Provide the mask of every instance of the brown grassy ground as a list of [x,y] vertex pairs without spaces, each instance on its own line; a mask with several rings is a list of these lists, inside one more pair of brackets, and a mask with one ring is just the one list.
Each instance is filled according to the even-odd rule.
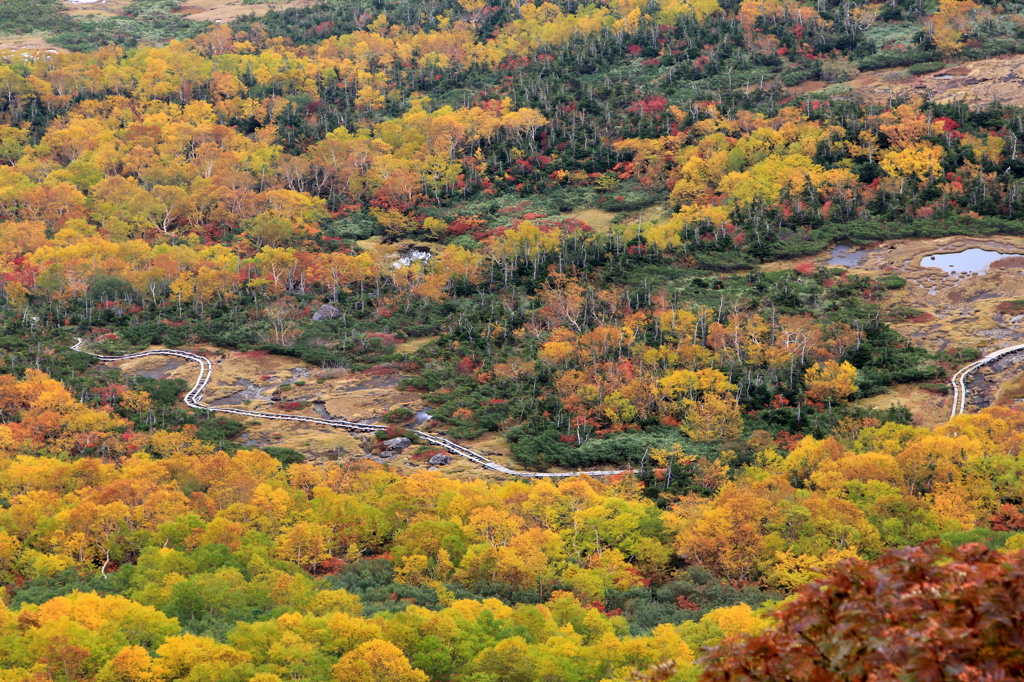
[[895,385],[889,392],[858,401],[857,406],[867,408],[875,408],[883,410],[892,406],[902,405],[908,408],[913,415],[915,425],[929,427],[933,427],[943,423],[948,420],[950,406],[948,406],[946,397],[934,392],[923,390],[914,385]]
[[1019,404],[1019,400],[1024,399],[1024,374],[1020,374],[1010,379],[1001,385],[994,403],[1000,405],[1012,405]]
[[45,34],[37,33],[29,33],[31,34],[18,35],[0,36],[0,52],[11,50],[21,53],[36,53],[49,51],[64,52],[68,52],[64,48],[60,48],[47,41]]
[[[1008,236],[984,238],[954,236],[932,240],[897,240],[880,243],[866,249],[866,258],[857,266],[848,269],[851,274],[865,274],[877,277],[895,273],[908,281],[904,289],[891,291],[882,304],[884,309],[912,308],[923,313],[915,322],[894,323],[894,327],[920,345],[933,352],[958,347],[977,347],[986,352],[1024,341],[1024,323],[996,310],[998,305],[1009,300],[1024,299],[1024,260],[1011,254],[1024,254],[1024,238]],[[928,266],[932,254],[959,252],[971,248],[980,248],[1012,255],[994,263],[984,275],[952,276],[939,268]],[[830,252],[826,251],[813,257],[771,262],[761,266],[764,271],[791,269],[800,262],[812,261],[821,264],[828,263]]]
[[241,16],[252,14],[262,16],[272,9],[278,10],[302,6],[309,3],[304,0],[294,0],[290,2],[276,2],[252,4],[244,4],[239,0],[187,0],[180,10],[187,18],[199,21],[226,22]]
[[[186,0],[185,4],[179,8],[178,12],[186,17],[197,21],[226,22],[241,16],[252,14],[262,16],[272,9],[283,9],[307,5],[309,0],[293,0],[286,2],[271,2],[245,5],[239,0]],[[98,2],[80,5],[64,1],[64,11],[71,16],[108,16],[122,13],[131,0],[102,0]]]
[[[205,348],[190,349],[214,358],[214,372],[205,394],[205,402],[232,405],[255,411],[319,416],[312,405],[291,412],[282,409],[281,403],[323,401],[330,415],[353,420],[374,420],[396,407],[407,407],[415,411],[423,408],[422,394],[397,390],[397,385],[403,375],[372,376],[340,370],[318,369],[291,357],[256,353],[242,353]],[[238,440],[256,446],[271,445],[294,448],[314,458],[334,459],[341,455],[362,455],[358,438],[342,430],[305,424],[237,417],[248,425]],[[180,378],[192,384],[199,370],[194,363],[170,364],[167,358],[150,357],[116,363],[127,374],[143,372],[163,378]],[[284,397],[279,401],[269,400],[276,394]],[[285,391],[280,388],[285,384],[291,384]]]
[[[863,263],[850,269],[850,273],[877,276],[896,274],[908,280],[905,289],[892,291],[883,302],[883,310],[914,309],[922,313],[911,321],[893,323],[894,328],[920,346],[932,352],[964,347],[976,347],[986,353],[1002,347],[1024,342],[1024,320],[995,309],[1006,300],[1024,299],[1024,262],[1015,255],[995,262],[985,274],[968,276],[953,276],[936,267],[929,267],[931,254],[958,252],[970,248],[982,248],[1008,254],[1024,254],[1024,238],[1002,236],[989,238],[949,237],[933,240],[897,240],[881,243],[869,249]],[[890,393],[861,401],[862,406],[886,407],[899,403],[906,405],[921,425],[930,426],[946,421],[949,398],[911,386],[895,386]],[[765,270],[787,269],[806,258],[765,264]],[[826,264],[831,253],[824,252],[809,260]],[[1015,369],[1006,373],[1006,380],[1015,375]]]
[[102,0],[87,4],[73,4],[66,0],[63,2],[64,12],[71,16],[80,17],[92,16],[101,17],[108,17],[114,15],[122,14],[124,9],[130,4],[131,0]]
[[[297,411],[285,411],[280,405],[286,401],[312,402],[321,400],[331,416],[373,421],[395,407],[406,407],[414,411],[424,410],[423,395],[399,390],[396,386],[404,375],[396,372],[377,377],[373,372],[353,373],[346,370],[316,368],[290,357],[258,353],[241,353],[200,347],[188,349],[214,358],[215,369],[205,394],[206,402],[222,401],[253,411],[321,416],[312,405]],[[366,456],[360,441],[367,436],[324,426],[224,415],[245,423],[246,429],[237,439],[239,443],[255,447],[275,446],[293,448],[316,460],[323,461]],[[179,378],[193,384],[198,373],[198,366],[161,357],[149,357],[115,363],[127,375],[139,373],[158,378]],[[517,468],[507,441],[498,434],[488,433],[463,444],[507,467]],[[452,478],[498,480],[508,478],[501,474],[485,470],[463,458],[453,457],[451,462],[440,470]],[[425,462],[412,460],[410,451],[387,460],[388,464],[404,474],[430,466]],[[412,357],[435,339],[428,337],[407,342],[398,348]],[[284,384],[290,384],[282,401],[269,401],[270,396]]]
[[[939,71],[919,76],[911,76],[905,68],[882,69],[863,73],[843,84],[849,86],[852,92],[871,102],[885,103],[894,98],[905,97],[927,98],[936,103],[948,103],[963,100],[975,108],[986,107],[994,101],[1007,105],[1024,105],[1024,54],[955,64]],[[822,81],[808,81],[786,89],[790,94],[800,96],[818,91],[829,85]]]
[[256,447],[273,446],[292,448],[314,459],[325,459],[330,460],[364,454],[357,436],[342,430],[325,426],[321,427],[300,423],[281,421],[251,419],[246,421],[248,427],[240,441]]
[[616,219],[620,225],[638,221],[649,222],[668,218],[667,207],[661,204],[657,204],[638,211],[616,213],[597,208],[587,208],[561,214],[561,218],[574,218],[586,223],[597,233],[608,233]]
[[967,237],[949,237],[935,240],[903,240],[884,243],[870,251],[865,262],[850,272],[878,275],[897,274],[907,280],[907,287],[892,292],[884,303],[886,308],[912,308],[926,314],[921,319],[930,321],[893,324],[897,330],[930,351],[947,350],[956,347],[977,347],[986,352],[1024,341],[1024,327],[995,309],[1003,301],[1024,298],[1024,269],[1015,258],[1004,259],[1005,267],[998,262],[983,275],[952,276],[937,267],[929,266],[931,254],[957,252],[970,248],[981,248],[1009,254],[1024,254],[1024,238],[1014,237],[975,238]]
[[413,355],[438,338],[439,337],[434,336],[410,339],[394,347],[396,351],[407,355]]

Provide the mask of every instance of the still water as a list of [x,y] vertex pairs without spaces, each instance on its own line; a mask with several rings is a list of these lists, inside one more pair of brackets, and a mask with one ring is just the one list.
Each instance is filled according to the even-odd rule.
[[830,254],[828,265],[835,266],[853,267],[860,264],[867,255],[867,249],[859,248],[854,246],[841,244],[833,247]]
[[972,274],[984,274],[992,263],[1011,254],[1006,254],[996,251],[977,248],[972,248],[964,251],[953,253],[940,253],[922,257],[921,267],[933,267],[940,268],[950,274],[956,273],[961,275]]

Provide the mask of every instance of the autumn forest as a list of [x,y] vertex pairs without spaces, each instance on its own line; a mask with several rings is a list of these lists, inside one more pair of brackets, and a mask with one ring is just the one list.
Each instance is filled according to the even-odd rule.
[[[1024,237],[1024,107],[998,102],[881,92],[879,83],[946,77],[954,65],[1013,55],[1024,42],[1024,5],[977,1],[620,0],[489,3],[485,0],[300,1],[201,22],[178,0],[133,0],[89,16],[55,0],[10,0],[0,7],[0,35],[43,41],[43,49],[0,49],[0,576],[0,682],[283,682],[597,682],[713,680],[1006,680],[1024,677],[1024,410],[1000,403],[931,424],[904,404],[870,399],[911,388],[945,407],[952,374],[1001,345],[924,347],[899,325],[928,316],[892,301],[910,285],[897,269],[871,275],[828,263],[828,249],[964,237]],[[180,349],[209,359],[215,375],[242,366],[206,403],[244,407],[245,417],[188,406],[194,371],[102,361],[148,349]],[[375,426],[326,450],[303,446],[333,429],[266,426],[256,413],[321,417],[332,416]],[[563,475],[539,479],[487,471],[422,435],[427,432],[488,455],[514,471]],[[367,414],[336,412],[347,386],[376,397]],[[999,310],[1024,314],[1024,301],[1006,301]]]

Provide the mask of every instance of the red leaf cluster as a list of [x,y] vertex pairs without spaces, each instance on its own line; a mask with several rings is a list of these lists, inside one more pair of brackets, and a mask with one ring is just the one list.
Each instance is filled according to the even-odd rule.
[[1005,503],[991,518],[990,523],[992,530],[999,531],[1024,531],[1024,508]]
[[920,682],[943,680],[1024,680],[1024,552],[1001,553],[976,543],[953,549],[934,544],[892,550],[874,563],[851,559],[838,565],[829,576],[801,588],[795,599],[778,610],[779,627],[745,640],[731,640],[708,653],[703,680],[724,681],[780,680],[825,682],[853,680],[914,680]]

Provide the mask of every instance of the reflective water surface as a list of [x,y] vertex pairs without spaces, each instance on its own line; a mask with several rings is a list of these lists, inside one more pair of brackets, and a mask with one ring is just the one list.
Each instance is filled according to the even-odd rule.
[[830,254],[828,265],[835,266],[853,267],[860,264],[867,255],[867,249],[859,248],[855,246],[841,244],[833,247]]
[[960,252],[952,253],[941,253],[923,256],[921,262],[921,267],[933,267],[940,268],[950,274],[965,275],[970,274],[984,274],[992,263],[998,260],[1014,254],[1006,254],[996,251],[978,248],[971,248]]

